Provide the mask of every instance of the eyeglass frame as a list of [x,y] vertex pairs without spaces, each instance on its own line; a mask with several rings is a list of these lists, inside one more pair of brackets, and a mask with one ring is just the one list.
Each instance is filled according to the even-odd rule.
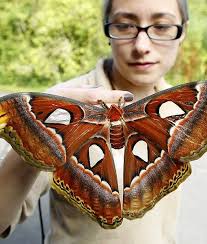
[[[176,26],[178,31],[176,37],[172,39],[163,39],[151,38],[148,33],[148,29],[153,26],[158,26],[158,24],[151,25],[144,27],[139,26],[134,24],[130,24],[137,28],[137,33],[135,37],[125,38],[120,38],[114,37],[110,35],[109,30],[110,25],[115,25],[116,23],[109,22],[104,24],[104,32],[106,36],[112,39],[121,40],[129,40],[136,39],[140,32],[140,31],[144,30],[144,31],[151,40],[164,41],[169,41],[178,39],[182,36],[183,30],[183,24],[179,25],[175,24],[167,24],[170,26]],[[123,23],[118,23],[121,24],[125,24]]]

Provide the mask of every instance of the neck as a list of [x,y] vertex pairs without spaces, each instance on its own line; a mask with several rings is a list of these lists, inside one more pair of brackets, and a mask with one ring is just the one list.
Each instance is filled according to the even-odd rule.
[[135,99],[137,99],[139,100],[145,97],[153,94],[159,91],[159,89],[162,85],[160,84],[165,83],[164,77],[158,81],[151,83],[138,83],[134,84],[131,82],[125,79],[121,76],[119,72],[116,72],[112,65],[111,71],[109,77],[111,81],[113,89],[118,90],[123,90],[128,91],[134,94]]

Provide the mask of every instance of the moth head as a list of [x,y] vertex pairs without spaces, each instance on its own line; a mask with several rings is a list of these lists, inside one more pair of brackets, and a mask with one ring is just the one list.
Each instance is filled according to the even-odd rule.
[[114,104],[112,104],[108,110],[107,114],[107,118],[112,122],[120,120],[122,116],[123,112],[122,108],[121,107]]

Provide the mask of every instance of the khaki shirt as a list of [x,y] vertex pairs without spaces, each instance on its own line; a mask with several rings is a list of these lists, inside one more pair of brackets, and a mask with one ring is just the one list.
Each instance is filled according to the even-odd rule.
[[[176,223],[180,197],[180,191],[178,190],[164,197],[153,209],[146,213],[142,219],[128,220],[124,219],[123,224],[116,229],[110,230],[101,228],[98,224],[85,214],[81,213],[79,210],[72,206],[52,190],[50,191],[51,209],[51,227],[49,232],[46,237],[45,244],[112,244],[175,244],[176,230]],[[16,219],[11,224],[10,229],[6,231],[9,235],[15,227],[16,224],[21,222],[31,215],[32,215],[37,204],[39,197],[46,192],[50,188],[51,174],[44,172],[42,172],[36,181],[17,215]],[[103,69],[103,60],[100,60],[97,64],[96,68],[87,74],[81,76],[72,80],[57,85],[51,88],[46,92],[51,93],[58,88],[64,88],[86,84],[88,84],[96,86],[101,85],[107,89],[113,89]],[[114,159],[118,162],[123,162],[123,155],[115,152]],[[158,90],[162,90],[169,87],[169,85],[165,83],[160,83],[157,87]],[[119,164],[117,175],[119,175],[123,165]]]

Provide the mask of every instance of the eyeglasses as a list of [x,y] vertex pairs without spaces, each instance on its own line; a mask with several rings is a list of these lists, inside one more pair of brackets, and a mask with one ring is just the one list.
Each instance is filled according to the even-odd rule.
[[183,27],[182,25],[166,24],[158,24],[152,25],[145,27],[141,27],[134,24],[122,23],[106,23],[104,26],[104,31],[106,36],[110,38],[115,39],[122,40],[133,39],[137,37],[140,31],[145,31],[150,39],[155,40],[166,41],[173,40],[177,39],[181,37],[183,31]]

